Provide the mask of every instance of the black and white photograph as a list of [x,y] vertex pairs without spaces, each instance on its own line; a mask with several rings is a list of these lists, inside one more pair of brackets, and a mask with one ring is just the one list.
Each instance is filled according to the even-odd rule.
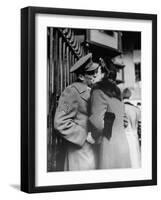
[[157,184],[157,157],[156,150],[157,146],[156,123],[156,25],[156,15],[130,13],[112,12],[106,12],[51,8],[30,7],[22,9],[22,63],[21,67],[22,83],[22,127],[21,150],[22,154],[21,169],[21,183],[22,191],[31,193],[36,192],[59,191],[93,189],[153,185]]
[[84,29],[48,27],[47,30],[47,114],[47,172],[64,171],[75,171],[105,169],[112,169],[141,168],[141,103],[141,32],[118,30]]

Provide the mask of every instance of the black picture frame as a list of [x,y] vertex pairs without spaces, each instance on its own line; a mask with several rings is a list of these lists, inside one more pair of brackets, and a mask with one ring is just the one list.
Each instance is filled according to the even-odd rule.
[[[140,186],[157,185],[157,15],[153,14],[126,13],[120,12],[110,12],[106,11],[86,10],[66,9],[56,8],[33,7],[28,7],[21,9],[21,190],[28,193],[47,192],[66,191],[73,190],[98,189],[123,187]],[[39,187],[35,186],[35,119],[35,95],[36,91],[35,86],[35,75],[36,77],[35,68],[35,18],[36,14],[52,14],[67,15],[78,16],[89,17],[120,18],[124,19],[151,20],[152,22],[152,178],[148,180],[127,181],[115,182],[106,182],[83,184],[66,185],[52,186],[47,186],[49,185]]]

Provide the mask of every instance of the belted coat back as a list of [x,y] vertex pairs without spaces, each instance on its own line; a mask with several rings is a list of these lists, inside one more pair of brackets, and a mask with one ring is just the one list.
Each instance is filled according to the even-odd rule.
[[54,121],[54,127],[58,130],[60,134],[67,142],[67,153],[66,151],[64,170],[84,170],[95,169],[96,163],[95,159],[95,155],[93,147],[90,143],[87,142],[88,128],[89,105],[90,93],[90,88],[86,85],[80,82],[75,82],[66,88],[60,97],[58,106],[56,110]]

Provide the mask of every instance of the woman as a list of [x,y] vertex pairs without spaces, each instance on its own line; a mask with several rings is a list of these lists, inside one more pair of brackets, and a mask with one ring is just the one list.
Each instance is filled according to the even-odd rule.
[[116,85],[114,81],[116,77],[116,71],[114,70],[109,73],[109,71],[106,65],[101,65],[99,77],[100,77],[100,81],[96,84],[92,90],[91,95],[91,114],[89,119],[91,124],[92,135],[95,139],[98,144],[99,142],[98,149],[99,149],[97,167],[100,169],[129,168],[131,167],[129,148],[126,136],[124,130],[123,122],[124,112],[124,105],[121,99],[121,94],[120,90]]

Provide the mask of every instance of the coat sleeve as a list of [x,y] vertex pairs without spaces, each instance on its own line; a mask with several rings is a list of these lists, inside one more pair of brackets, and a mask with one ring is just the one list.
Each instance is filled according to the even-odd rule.
[[87,130],[83,127],[76,123],[75,120],[74,120],[77,114],[78,110],[78,92],[73,88],[66,88],[61,97],[60,96],[59,104],[56,111],[54,121],[54,125],[55,129],[57,129],[63,138],[77,145],[82,146],[84,143],[87,137]]
[[105,95],[100,89],[96,89],[92,92],[91,97],[91,114],[89,120],[91,124],[91,125],[94,129],[95,130],[94,132],[98,134],[101,134],[104,128],[104,117],[106,110],[107,112],[108,104],[106,97],[105,99]]

